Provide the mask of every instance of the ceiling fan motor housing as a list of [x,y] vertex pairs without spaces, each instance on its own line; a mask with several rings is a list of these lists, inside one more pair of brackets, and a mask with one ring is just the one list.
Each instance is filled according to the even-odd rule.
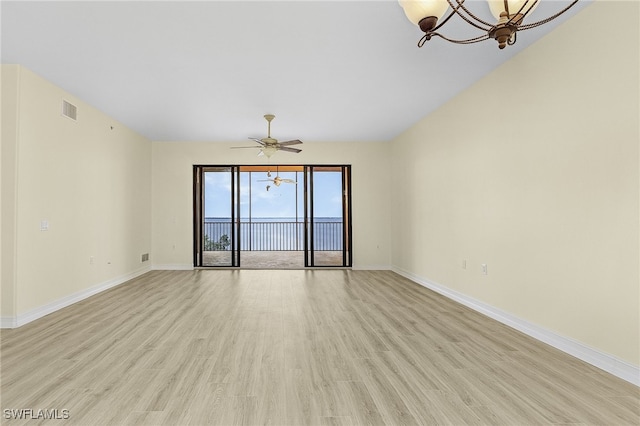
[[248,138],[258,143],[260,145],[253,147],[231,147],[234,148],[259,148],[260,150],[259,155],[265,155],[270,158],[274,153],[280,150],[290,152],[297,153],[301,152],[301,149],[291,147],[291,145],[295,145],[302,144],[302,141],[296,139],[283,142],[278,142],[278,140],[271,137],[270,128],[271,121],[276,117],[272,114],[267,114],[263,116],[268,122],[268,133],[267,137],[260,139],[252,137]]

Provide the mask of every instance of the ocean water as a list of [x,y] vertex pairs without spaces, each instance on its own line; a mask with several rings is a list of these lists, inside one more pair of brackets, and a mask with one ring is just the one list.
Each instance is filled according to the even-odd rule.
[[[254,250],[258,251],[269,250],[304,250],[304,223],[302,218],[271,218],[241,218],[240,223],[239,235],[235,235],[239,240],[241,250]],[[315,250],[342,250],[343,242],[343,229],[342,218],[332,217],[314,218],[313,231],[313,245]],[[203,229],[205,250],[229,250],[231,245],[231,218],[209,217],[205,219]]]

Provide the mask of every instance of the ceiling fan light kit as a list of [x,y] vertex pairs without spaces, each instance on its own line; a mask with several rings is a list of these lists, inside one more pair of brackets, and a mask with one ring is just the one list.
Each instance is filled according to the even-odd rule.
[[268,146],[264,146],[260,151],[258,155],[260,156],[263,155],[267,156],[269,158],[274,154],[276,153],[278,149],[276,147]]
[[292,145],[303,144],[299,139],[282,142],[278,142],[278,140],[271,137],[270,130],[271,122],[276,116],[272,114],[267,114],[263,116],[268,121],[268,134],[266,138],[259,139],[252,137],[248,137],[259,145],[246,147],[232,147],[232,149],[251,148],[260,148],[259,156],[264,155],[269,158],[278,151],[297,153],[301,152],[301,149],[290,147]]
[[[450,42],[458,44],[471,44],[490,39],[495,39],[500,49],[515,44],[517,32],[537,27],[551,21],[565,12],[579,1],[575,0],[558,12],[544,19],[528,24],[523,23],[528,14],[534,11],[542,0],[487,0],[489,9],[497,22],[491,23],[477,17],[465,4],[465,0],[398,0],[409,20],[416,25],[425,33],[418,43],[418,47],[422,47],[424,43],[434,37],[439,37]],[[482,32],[479,36],[466,39],[453,39],[438,32],[454,15],[462,19],[469,24]]]

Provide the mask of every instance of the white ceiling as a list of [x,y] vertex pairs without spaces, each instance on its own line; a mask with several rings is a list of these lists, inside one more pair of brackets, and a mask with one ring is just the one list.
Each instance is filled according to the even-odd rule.
[[[551,24],[520,33],[517,44],[500,51],[493,40],[473,45],[454,45],[435,38],[420,49],[415,46],[422,33],[407,20],[396,0],[361,1],[157,1],[59,2],[1,1],[2,63],[19,63],[154,141],[246,141],[248,136],[266,136],[265,112],[276,114],[271,135],[281,140],[299,138],[305,141],[388,141],[553,28],[585,5],[584,1]],[[566,0],[543,3],[530,19],[539,20],[560,9]],[[467,0],[475,10],[487,11],[485,2]],[[460,32],[467,28],[460,21],[448,23]]]

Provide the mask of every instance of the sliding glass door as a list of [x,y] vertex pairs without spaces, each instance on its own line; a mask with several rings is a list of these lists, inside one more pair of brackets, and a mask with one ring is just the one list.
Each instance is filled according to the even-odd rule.
[[305,214],[307,226],[307,247],[305,259],[305,266],[309,267],[328,266],[351,266],[352,260],[351,252],[350,191],[350,166],[306,166],[305,181],[306,193]]
[[194,236],[194,266],[215,266],[236,267],[240,265],[239,238],[239,177],[236,166],[195,166],[194,171],[194,219]]
[[213,166],[196,165],[194,169],[194,266],[199,267],[235,267],[277,269],[312,267],[350,267],[352,262],[351,243],[350,166],[298,166],[294,165],[228,166]]

